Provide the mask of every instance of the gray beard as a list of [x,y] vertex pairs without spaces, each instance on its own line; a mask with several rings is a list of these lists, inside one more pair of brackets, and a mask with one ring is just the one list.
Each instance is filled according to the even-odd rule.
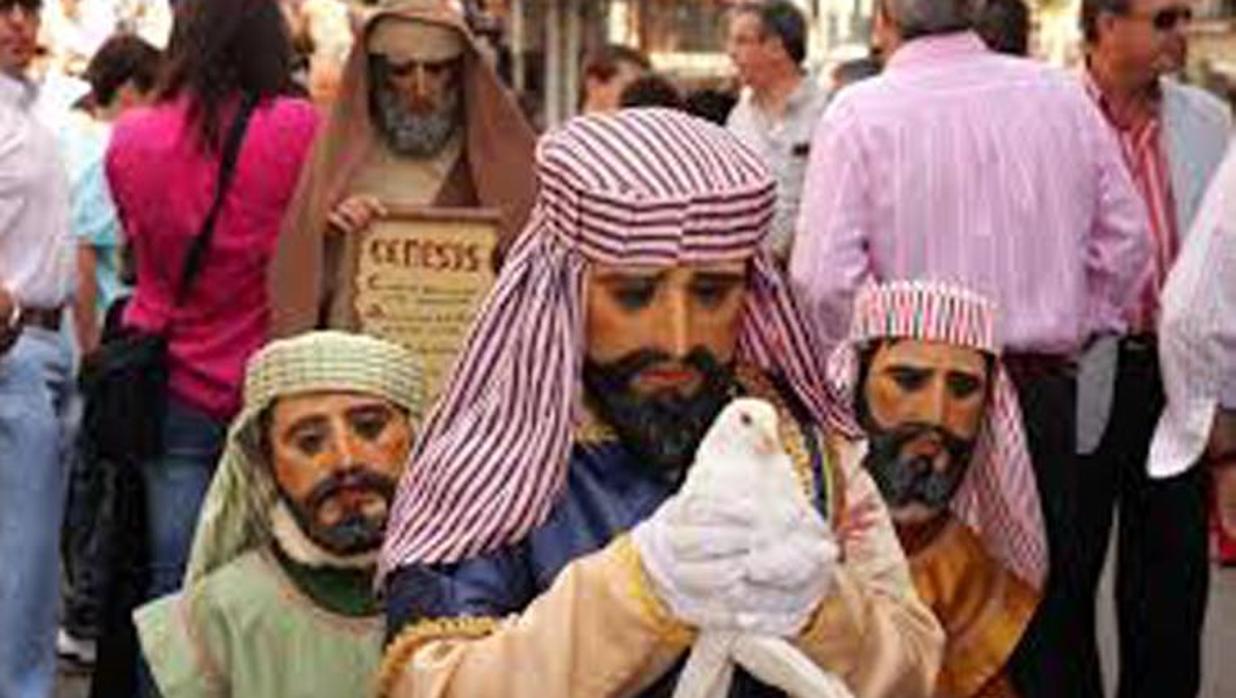
[[429,158],[440,153],[455,134],[459,124],[461,98],[458,90],[452,90],[437,109],[426,114],[412,113],[407,107],[402,97],[388,88],[380,88],[377,95],[378,127],[388,147],[398,155],[415,158]]

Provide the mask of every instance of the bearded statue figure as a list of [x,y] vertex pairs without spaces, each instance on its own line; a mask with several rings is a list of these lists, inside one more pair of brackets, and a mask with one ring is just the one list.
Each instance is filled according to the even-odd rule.
[[1046,570],[1046,544],[1039,501],[1015,394],[1000,362],[995,335],[996,316],[991,302],[965,289],[926,282],[895,282],[866,288],[856,297],[851,338],[837,349],[829,365],[835,390],[851,403],[870,443],[863,464],[882,494],[907,557],[918,594],[932,608],[946,635],[944,662],[937,683],[936,696],[973,698],[1018,695],[1013,656],[1038,606]]
[[162,697],[228,696],[353,695],[372,683],[380,659],[383,630],[381,603],[373,593],[373,573],[397,483],[405,467],[422,407],[423,379],[412,357],[402,348],[377,339],[336,332],[316,332],[272,343],[253,358],[246,377],[244,409],[232,425],[226,450],[203,507],[183,590],[141,608],[135,615],[146,663]]
[[359,235],[393,206],[468,208],[492,210],[499,218],[498,258],[527,219],[536,190],[532,164],[536,136],[482,54],[459,12],[447,1],[421,0],[368,13],[346,64],[340,94],[320,135],[289,208],[270,276],[273,334],[283,337],[318,327],[358,330],[353,274],[360,250]]

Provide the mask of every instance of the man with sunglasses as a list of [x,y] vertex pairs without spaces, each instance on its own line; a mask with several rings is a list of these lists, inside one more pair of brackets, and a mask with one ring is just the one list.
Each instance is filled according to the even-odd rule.
[[34,57],[41,5],[40,0],[0,0],[0,561],[0,630],[0,696],[7,698],[42,698],[52,693],[55,665],[54,645],[59,572],[57,542],[63,508],[65,474],[61,461],[63,408],[69,395],[71,366],[68,346],[59,331],[64,307],[72,290],[74,250],[69,224],[69,190],[54,134],[40,123],[33,110],[39,90],[26,74]]
[[1079,389],[1079,443],[1082,485],[1077,532],[1082,594],[1078,607],[1084,619],[1087,678],[1097,695],[1101,681],[1094,631],[1094,601],[1108,548],[1115,509],[1119,508],[1116,602],[1120,631],[1119,696],[1194,696],[1200,688],[1200,641],[1208,587],[1205,469],[1192,469],[1174,478],[1152,481],[1145,467],[1152,433],[1163,407],[1163,384],[1156,351],[1160,292],[1226,148],[1231,125],[1228,110],[1217,98],[1173,80],[1186,61],[1188,25],[1194,12],[1187,0],[1085,0],[1080,11],[1087,60],[1083,80],[1120,143],[1125,163],[1146,205],[1153,254],[1137,292],[1137,305],[1126,317],[1129,330],[1125,336],[1096,343],[1083,359]]

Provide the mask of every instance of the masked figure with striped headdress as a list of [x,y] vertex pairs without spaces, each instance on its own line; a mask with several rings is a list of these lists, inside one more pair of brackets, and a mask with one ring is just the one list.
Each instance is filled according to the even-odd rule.
[[[937,623],[914,595],[907,565],[876,487],[862,468],[857,428],[830,396],[813,345],[779,268],[761,247],[774,213],[775,182],[759,158],[726,131],[676,111],[646,109],[577,118],[541,140],[537,153],[540,194],[529,225],[510,254],[415,448],[400,488],[380,567],[387,605],[389,639],[379,685],[386,696],[668,696],[699,627],[734,629],[784,637],[862,696],[923,697],[931,692],[942,640]],[[737,396],[759,397],[777,407],[780,436],[803,489],[797,526],[758,531],[751,486],[684,508],[677,493],[700,441],[724,405]],[[747,674],[737,674],[731,696],[777,695]]]
[[1036,610],[1047,571],[1045,535],[1036,483],[1025,441],[1018,402],[1000,361],[994,304],[968,290],[932,282],[894,282],[862,288],[855,301],[851,335],[832,355],[829,370],[835,392],[852,404],[870,440],[864,464],[880,489],[907,554],[918,595],[933,609],[946,634],[945,658],[935,694],[941,698],[1014,697],[1018,695],[1009,662]]
[[272,343],[253,358],[247,368],[244,408],[232,426],[226,449],[202,509],[182,591],[149,604],[135,614],[146,662],[163,698],[217,697],[338,696],[371,694],[380,658],[383,634],[382,611],[371,586],[375,565],[396,484],[403,471],[421,409],[424,379],[408,351],[378,339],[335,332],[318,332]]

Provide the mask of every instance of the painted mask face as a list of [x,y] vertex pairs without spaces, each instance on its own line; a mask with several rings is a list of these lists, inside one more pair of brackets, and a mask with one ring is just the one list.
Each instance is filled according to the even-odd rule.
[[268,437],[274,473],[282,495],[305,535],[324,550],[341,556],[373,551],[380,545],[397,482],[405,466],[412,440],[412,428],[404,411],[383,399],[355,393],[313,393],[279,399],[272,408]]
[[978,350],[941,343],[912,340],[891,340],[878,345],[866,360],[864,379],[857,409],[871,442],[865,464],[883,495],[897,526],[914,526],[929,523],[944,513],[964,478],[987,404],[990,375],[989,358]]
[[732,364],[744,307],[747,271],[744,262],[723,265],[685,266],[666,269],[595,266],[587,281],[587,350],[583,378],[588,395],[600,416],[610,424],[634,455],[653,470],[669,477],[678,477],[690,463],[700,439],[733,393]]
[[429,158],[441,152],[463,123],[463,99],[462,80],[464,41],[454,29],[423,22],[389,18],[378,21],[369,38],[368,48],[372,89],[370,106],[375,125],[389,147],[398,154],[406,157]]
[[398,154],[408,157],[428,158],[440,153],[462,124],[462,93],[458,81],[459,61],[423,62],[412,59],[398,64],[384,56],[371,57],[371,68],[374,79],[373,111],[376,123],[388,146]]

